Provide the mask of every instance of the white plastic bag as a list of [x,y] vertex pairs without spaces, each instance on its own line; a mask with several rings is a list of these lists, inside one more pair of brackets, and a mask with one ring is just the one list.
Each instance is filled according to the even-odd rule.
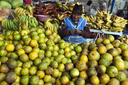
[[97,10],[96,10],[92,8],[90,11],[90,15],[95,16],[97,15]]

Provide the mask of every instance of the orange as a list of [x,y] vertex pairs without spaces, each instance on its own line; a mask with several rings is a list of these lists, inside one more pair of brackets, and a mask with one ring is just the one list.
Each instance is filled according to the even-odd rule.
[[9,35],[8,38],[9,40],[13,40],[13,35]]
[[13,38],[15,41],[19,41],[21,38],[20,34],[15,34],[14,33]]
[[0,40],[0,46],[4,45],[4,41],[2,40]]
[[101,74],[100,78],[100,82],[103,84],[107,84],[109,82],[110,78],[107,74]]
[[116,49],[118,52],[118,54],[121,54],[122,52],[121,48],[117,47]]
[[88,57],[89,60],[94,60],[98,61],[100,59],[100,55],[99,52],[98,52],[94,50],[93,50],[89,52]]
[[41,59],[40,58],[36,58],[34,61],[34,65],[38,66],[41,62]]
[[30,46],[26,46],[24,49],[25,53],[29,53],[32,52],[32,47]]
[[62,84],[67,84],[69,82],[69,78],[67,76],[63,76],[63,78],[62,76],[60,80]]
[[35,47],[31,50],[34,52],[35,52],[39,53],[40,49],[37,47]]
[[101,42],[103,41],[102,38],[96,38],[98,39],[94,42],[97,44],[103,43]]
[[51,80],[51,76],[49,75],[45,75],[44,78],[44,82],[50,82]]
[[32,47],[36,47],[38,43],[37,42],[36,40],[31,40],[30,43],[31,48]]
[[0,56],[6,56],[7,55],[7,51],[5,49],[1,49],[3,50],[0,50]]
[[90,78],[90,82],[95,85],[99,85],[100,82],[98,77],[95,75]]
[[29,68],[29,74],[31,75],[35,75],[37,72],[37,67],[35,66],[33,66]]
[[44,57],[42,61],[42,62],[46,62],[47,64],[48,65],[49,65],[51,61],[50,58],[46,57]]
[[105,46],[107,49],[108,50],[112,48],[114,48],[114,46],[110,43],[108,44],[105,45]]
[[68,52],[72,50],[68,47],[67,46],[64,50],[66,51],[64,52]]
[[81,55],[80,58],[80,60],[85,62],[86,64],[88,61],[88,57],[85,55]]
[[39,40],[39,36],[37,35],[33,36],[32,35],[32,40],[40,41]]
[[51,33],[49,36],[48,34],[48,39],[52,40],[53,42],[54,38],[54,37]]
[[0,67],[0,72],[3,73],[8,73],[9,72],[9,68],[6,64],[2,64]]
[[37,52],[31,52],[30,54],[29,52],[29,57],[31,60],[35,60],[38,56]]
[[31,63],[27,61],[28,62],[24,62],[22,66],[24,68],[30,68],[31,67]]
[[128,81],[126,80],[122,82],[121,81],[121,85],[128,85]]
[[75,49],[76,53],[80,53],[82,50],[82,48],[80,46],[76,46]]
[[6,47],[6,50],[9,52],[13,52],[15,48],[16,47],[12,44],[8,44]]
[[45,39],[41,37],[40,39],[39,37],[38,43],[44,43],[45,41]]
[[26,53],[25,52],[23,49],[22,49],[18,49],[16,52],[19,56]]
[[23,75],[28,75],[29,73],[29,69],[27,68],[22,68],[20,72],[22,76]]
[[87,73],[85,72],[87,71],[81,71],[80,73],[80,77],[86,80],[88,77]]
[[8,57],[2,56],[0,59],[1,63],[7,63],[8,59]]
[[30,33],[31,38],[32,37],[36,35],[38,35],[38,33],[34,31]]
[[23,35],[22,38],[23,42],[26,38],[29,38],[29,35]]
[[20,67],[16,67],[14,70],[15,74],[18,76],[22,75],[20,73],[20,72],[22,68]]
[[59,55],[57,51],[52,51],[52,56],[55,57]]
[[120,85],[120,82],[115,78],[111,78],[107,85]]
[[38,67],[40,70],[46,70],[48,65],[47,64],[46,62],[41,62]]
[[53,76],[55,78],[59,77],[59,70],[57,69],[53,69],[52,77]]
[[34,75],[30,77],[29,81],[30,85],[37,85],[39,81],[39,77],[35,75]]
[[37,35],[41,38],[45,38],[45,34],[44,33],[40,33]]
[[38,70],[36,73],[37,76],[41,79],[45,76],[45,72],[41,70]]
[[39,29],[36,30],[36,31],[38,34],[43,32],[43,30],[39,28]]
[[53,50],[55,51],[59,51],[59,46],[57,45],[53,45]]
[[101,42],[105,45],[110,43],[110,40],[108,39],[105,39]]
[[25,30],[21,30],[20,35],[23,36],[28,34],[29,33]]
[[65,68],[64,64],[60,63],[58,66],[58,70],[61,72],[63,72]]
[[101,54],[103,54],[107,52],[107,48],[104,46],[99,46],[98,48],[98,52]]
[[48,50],[45,52],[45,56],[47,57],[51,57],[52,56],[52,52]]
[[18,49],[22,49],[22,44],[17,44],[16,46],[15,44],[15,49],[18,50]]
[[51,34],[52,34],[51,30],[46,30],[45,33],[46,36],[50,35]]
[[113,35],[107,35],[107,37],[105,38],[109,39],[110,42],[113,42],[115,39]]
[[113,46],[115,47],[119,47],[120,43],[121,43],[120,40],[114,40],[112,43]]
[[14,52],[12,52],[10,56],[11,57],[9,58],[18,59],[18,55]]
[[55,56],[54,60],[58,63],[60,63],[62,60],[63,59],[59,56]]

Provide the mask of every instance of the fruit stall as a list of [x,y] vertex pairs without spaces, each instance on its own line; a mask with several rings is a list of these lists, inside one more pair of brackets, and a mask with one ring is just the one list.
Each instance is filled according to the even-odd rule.
[[[114,15],[108,11],[99,11],[95,17],[91,15],[86,17],[84,13],[81,17],[85,18],[90,25],[90,31],[96,33],[96,37],[93,37],[92,40],[93,42],[80,43],[80,44],[65,42],[58,34],[58,29],[63,19],[70,16],[74,5],[74,3],[70,3],[70,4],[66,2],[62,4],[59,0],[55,5],[52,4],[40,3],[36,6],[31,3],[27,5],[23,5],[23,0],[13,0],[12,2],[8,2],[11,0],[2,0],[0,3],[0,22],[1,26],[0,43],[0,85],[128,85],[128,35],[122,32],[127,22],[124,18]],[[120,35],[117,39],[113,35]],[[81,4],[78,1],[77,4]],[[46,18],[40,18],[44,16]]]

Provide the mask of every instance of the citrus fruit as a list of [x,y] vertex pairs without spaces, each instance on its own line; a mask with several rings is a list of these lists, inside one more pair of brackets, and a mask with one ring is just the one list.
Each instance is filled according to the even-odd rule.
[[31,75],[35,75],[37,72],[37,67],[35,66],[33,66],[29,68],[29,74]]
[[27,68],[22,68],[20,72],[22,76],[23,75],[28,75],[29,73],[29,69]]
[[98,77],[95,75],[90,78],[90,82],[95,85],[99,85],[100,82]]
[[21,39],[21,35],[19,34],[15,34],[14,33],[13,38],[15,41],[19,41]]
[[109,82],[110,78],[107,74],[101,74],[100,78],[100,82],[103,84],[107,84]]
[[76,85],[85,85],[85,80],[84,79],[80,77],[81,78],[77,78],[75,82]]
[[62,76],[60,80],[62,84],[66,84],[70,81],[69,80],[67,76],[63,76],[63,78]]
[[37,52],[31,52],[30,54],[29,52],[29,57],[31,60],[35,60],[38,56]]
[[36,47],[38,43],[37,42],[36,40],[31,40],[30,43],[31,48],[32,47]]
[[30,77],[29,82],[31,85],[34,84],[32,85],[37,85],[39,81],[39,77],[34,75]]
[[44,79],[44,82],[50,82],[51,80],[51,76],[49,75],[45,75],[43,79]]
[[76,77],[79,76],[79,70],[77,68],[73,68],[70,72],[70,74],[72,77]]
[[9,52],[13,52],[15,48],[16,47],[12,44],[8,44],[7,46],[6,44],[6,50]]
[[21,54],[19,57],[19,59],[23,62],[25,62],[29,60],[29,58],[27,54]]
[[26,85],[29,84],[29,76],[27,75],[23,76],[21,76],[20,81],[21,84],[25,85],[26,83]]

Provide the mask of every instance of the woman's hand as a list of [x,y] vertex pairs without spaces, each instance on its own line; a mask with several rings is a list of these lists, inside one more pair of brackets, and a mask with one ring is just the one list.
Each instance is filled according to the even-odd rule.
[[70,34],[75,34],[75,28],[74,30],[70,30]]
[[75,33],[77,34],[81,34],[83,32],[80,30],[76,30]]

